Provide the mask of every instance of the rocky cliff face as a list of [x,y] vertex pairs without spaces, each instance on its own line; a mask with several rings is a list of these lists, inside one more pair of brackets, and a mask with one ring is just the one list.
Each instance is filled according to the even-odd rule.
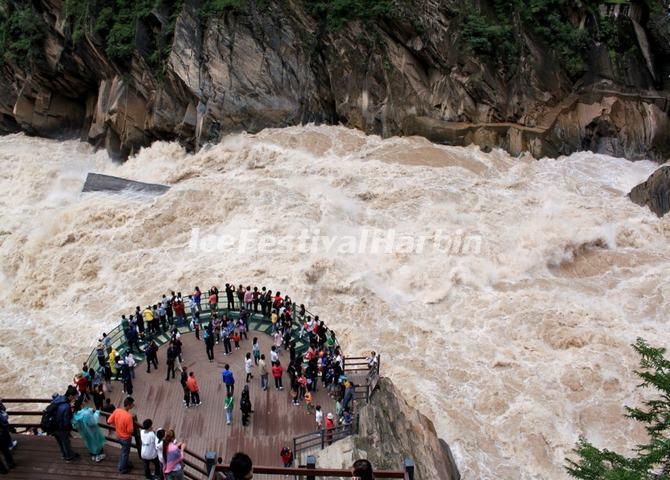
[[[157,139],[175,139],[193,149],[233,131],[252,131],[307,122],[343,123],[370,133],[385,135],[422,135],[433,141],[461,145],[474,143],[486,148],[500,146],[515,154],[526,150],[537,156],[566,154],[583,148],[633,159],[642,158],[666,159],[670,153],[668,19],[643,10],[630,16],[631,47],[619,57],[603,43],[590,42],[585,70],[571,77],[544,40],[512,18],[517,47],[513,68],[495,58],[496,52],[477,56],[465,37],[474,35],[464,24],[461,2],[446,0],[407,0],[393,3],[394,13],[342,21],[337,28],[328,27],[327,17],[301,0],[242,0],[218,2],[219,8],[206,10],[206,1],[159,2],[133,21],[132,51],[124,61],[110,59],[99,11],[88,12],[75,35],[71,7],[77,0],[34,0],[30,7],[40,20],[40,31],[34,35],[36,53],[27,63],[24,58],[5,58],[0,71],[0,132],[22,131],[43,136],[77,135],[122,157]],[[164,58],[157,62],[150,52],[156,49],[154,38],[170,40]],[[589,23],[589,14],[575,12],[575,32]],[[494,7],[494,0],[473,1],[483,16]],[[8,1],[0,10],[7,17],[21,2]],[[106,3],[97,0],[89,9]]]
[[388,378],[381,378],[373,395],[371,403],[360,408],[359,431],[357,435],[336,442],[322,451],[312,452],[317,458],[317,465],[322,468],[349,468],[357,458],[368,458],[376,469],[399,470],[404,458],[410,458],[415,464],[415,480],[460,480],[460,474],[448,445],[438,437],[432,422],[414,408],[410,407]]
[[644,182],[634,187],[629,194],[630,199],[637,204],[642,206],[646,206],[660,218],[670,211],[670,167],[666,166],[658,169]]

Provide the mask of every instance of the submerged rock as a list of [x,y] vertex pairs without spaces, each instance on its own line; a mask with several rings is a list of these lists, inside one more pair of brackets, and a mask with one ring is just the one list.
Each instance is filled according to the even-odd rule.
[[630,199],[636,204],[649,207],[657,216],[661,217],[670,211],[670,166],[664,166],[655,171],[646,181],[634,187],[629,194]]

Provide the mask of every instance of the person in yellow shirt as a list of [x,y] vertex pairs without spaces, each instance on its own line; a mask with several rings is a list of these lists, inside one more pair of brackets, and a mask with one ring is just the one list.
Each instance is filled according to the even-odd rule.
[[118,379],[118,370],[116,362],[117,353],[113,346],[109,354],[109,364],[112,375],[115,379]]
[[150,306],[148,306],[143,312],[143,317],[146,324],[150,332],[155,332],[154,321],[154,315],[152,310]]

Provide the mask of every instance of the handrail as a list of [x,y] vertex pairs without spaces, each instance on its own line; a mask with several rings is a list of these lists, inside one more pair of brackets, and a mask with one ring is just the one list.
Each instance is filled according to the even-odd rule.
[[[278,474],[299,476],[318,477],[341,477],[350,478],[354,476],[350,469],[338,469],[316,468],[313,469],[304,467],[281,467],[253,466],[252,470],[254,474]],[[396,471],[388,470],[376,470],[373,475],[378,479],[405,478],[405,472],[400,470]],[[228,471],[230,466],[224,465],[216,465],[210,474],[210,479],[214,478],[216,473]]]

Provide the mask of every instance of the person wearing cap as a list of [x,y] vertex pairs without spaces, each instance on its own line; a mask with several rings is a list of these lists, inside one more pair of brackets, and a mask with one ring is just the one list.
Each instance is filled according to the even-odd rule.
[[328,413],[327,416],[325,425],[327,433],[327,441],[328,445],[332,444],[333,433],[332,432],[335,427],[334,419],[334,415],[332,413]]

